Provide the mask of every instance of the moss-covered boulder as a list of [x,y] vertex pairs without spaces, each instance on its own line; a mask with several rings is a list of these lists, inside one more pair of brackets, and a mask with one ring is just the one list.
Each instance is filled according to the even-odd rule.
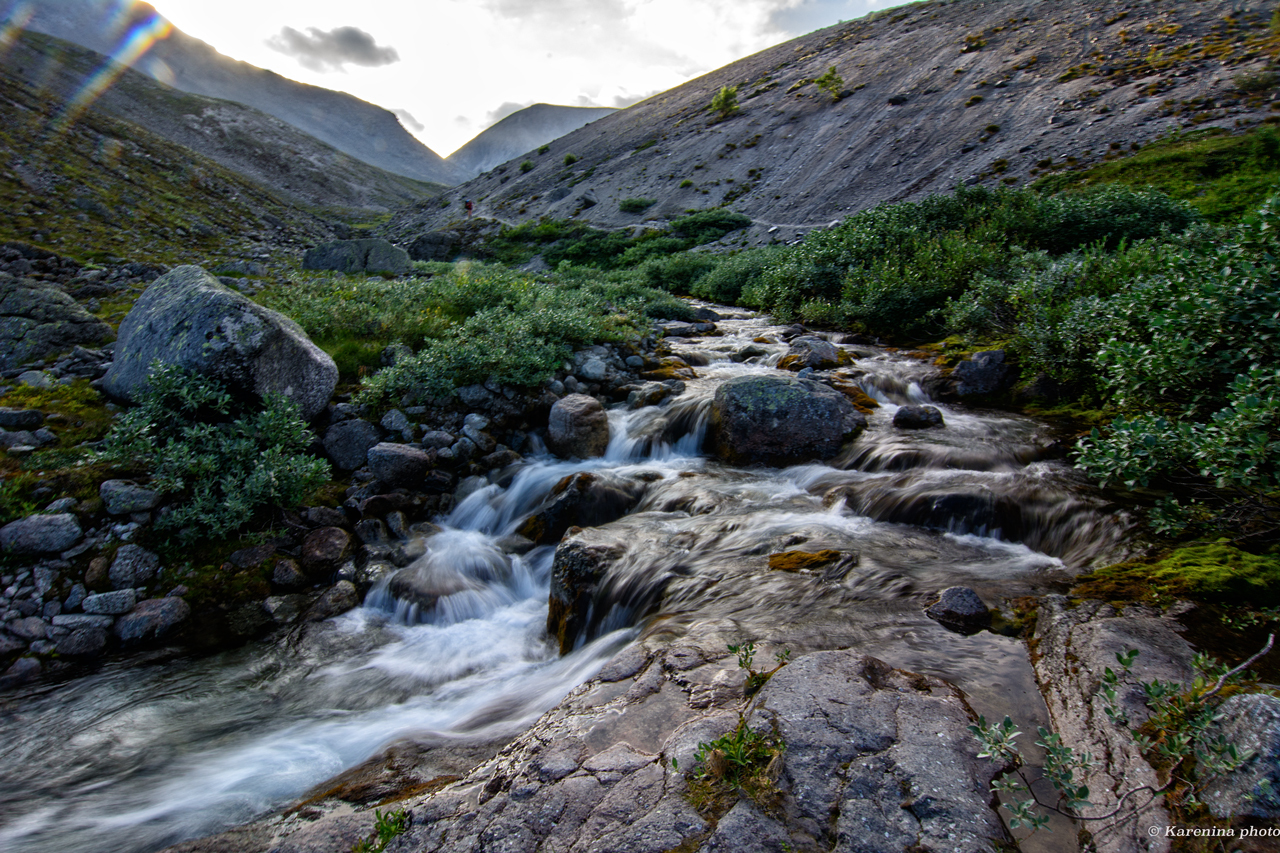
[[778,376],[743,376],[727,381],[717,389],[712,406],[709,440],[716,456],[735,465],[753,464],[784,465],[827,459],[837,454],[845,443],[856,437],[868,425],[865,416],[858,412],[842,393],[818,382]]
[[275,392],[296,402],[305,418],[311,419],[324,409],[337,383],[338,371],[333,359],[311,341],[301,327],[283,315],[258,305],[228,288],[199,266],[180,266],[153,282],[137,301],[120,326],[113,365],[104,378],[104,390],[111,396],[131,401],[146,387],[151,364],[157,361],[216,378],[234,390],[262,395]]

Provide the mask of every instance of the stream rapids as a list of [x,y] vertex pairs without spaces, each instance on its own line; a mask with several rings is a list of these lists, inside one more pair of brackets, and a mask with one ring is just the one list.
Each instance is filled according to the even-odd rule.
[[[635,638],[725,643],[748,640],[801,652],[850,646],[900,667],[946,678],[961,687],[979,713],[1043,722],[1045,713],[1021,642],[986,632],[966,637],[948,631],[921,613],[933,593],[952,585],[973,587],[990,605],[1059,588],[1084,568],[1119,555],[1127,522],[1049,451],[1052,429],[1028,417],[933,403],[921,388],[937,369],[926,362],[874,348],[846,347],[856,359],[836,372],[877,401],[866,432],[836,460],[781,469],[729,467],[701,452],[714,388],[735,375],[773,372],[787,345],[766,319],[738,315],[717,323],[722,335],[670,343],[699,373],[683,393],[656,406],[610,411],[612,438],[605,457],[584,462],[533,454],[500,479],[459,501],[415,565],[420,573],[454,581],[458,590],[425,611],[375,586],[361,607],[335,619],[217,655],[145,663],[120,661],[68,682],[30,687],[0,698],[0,849],[17,853],[144,853],[277,812],[323,781],[402,740],[462,748],[516,736]],[[579,534],[622,548],[575,650],[561,657],[545,630],[553,546],[505,554],[502,544],[567,475],[582,471],[646,483],[640,503],[625,518]],[[857,556],[834,575],[768,571],[769,553],[834,549]],[[941,429],[906,431],[891,426],[899,405],[938,405],[947,424]]]

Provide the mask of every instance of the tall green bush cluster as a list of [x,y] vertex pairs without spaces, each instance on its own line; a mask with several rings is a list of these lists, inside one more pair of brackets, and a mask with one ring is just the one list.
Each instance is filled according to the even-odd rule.
[[313,437],[294,404],[281,396],[269,396],[265,401],[237,397],[218,381],[173,367],[156,365],[137,407],[120,416],[103,449],[109,458],[146,467],[152,474],[151,487],[174,501],[155,523],[159,530],[176,530],[183,539],[222,535],[235,531],[274,506],[295,506],[329,477],[328,463],[305,453]]
[[[1156,273],[1137,279],[1098,307],[1103,339],[1095,359],[1103,387],[1122,413],[1106,432],[1097,431],[1081,445],[1080,463],[1104,481],[1139,486],[1176,484],[1184,501],[1165,500],[1155,518],[1171,531],[1210,512],[1217,523],[1274,529],[1280,518],[1280,324],[1280,197],[1273,197],[1252,217],[1238,225],[1169,247]],[[1211,484],[1215,491],[1196,490]]]
[[[655,290],[634,277],[611,278],[596,271],[567,270],[539,278],[498,265],[459,263],[447,273],[413,284],[430,304],[436,307],[444,319],[440,334],[410,348],[416,350],[367,380],[361,398],[375,403],[448,396],[456,387],[489,380],[520,386],[536,386],[551,376],[574,348],[622,338],[637,331],[647,316],[688,317],[691,309],[664,290]],[[368,292],[373,299],[379,292],[376,286]]]

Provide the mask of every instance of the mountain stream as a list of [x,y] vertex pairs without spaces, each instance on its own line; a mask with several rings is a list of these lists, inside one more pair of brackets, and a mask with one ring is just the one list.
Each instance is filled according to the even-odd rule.
[[[683,393],[657,406],[609,412],[613,437],[605,457],[580,463],[531,453],[516,471],[460,500],[416,564],[420,572],[459,578],[459,590],[425,613],[375,586],[362,607],[335,619],[210,657],[114,662],[74,681],[30,687],[0,698],[0,849],[11,851],[151,851],[278,811],[318,784],[403,739],[456,750],[513,737],[636,637],[726,643],[749,639],[766,648],[815,649],[853,647],[900,667],[946,678],[966,691],[975,710],[995,719],[1011,713],[1025,728],[1046,718],[1021,641],[987,632],[961,637],[922,615],[930,595],[953,584],[974,588],[990,605],[1058,588],[1088,565],[1119,553],[1125,522],[1063,462],[1051,458],[1052,428],[1027,417],[940,404],[945,428],[907,431],[891,426],[898,406],[930,402],[921,387],[937,369],[927,362],[879,349],[847,346],[855,362],[836,372],[881,404],[869,416],[869,428],[840,459],[782,469],[738,469],[719,463],[701,451],[712,394],[719,383],[745,373],[771,372],[787,346],[768,320],[741,315],[718,322],[721,336],[671,342],[698,373]],[[567,475],[580,471],[645,483],[640,503],[624,518],[580,535],[623,547],[576,649],[563,657],[545,633],[553,547],[504,554],[502,544]],[[769,553],[834,549],[851,556],[823,574],[767,571]]]

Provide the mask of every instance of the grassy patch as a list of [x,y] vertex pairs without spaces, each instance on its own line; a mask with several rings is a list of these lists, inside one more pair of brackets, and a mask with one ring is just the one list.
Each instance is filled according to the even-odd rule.
[[705,815],[716,817],[723,816],[743,794],[764,808],[775,808],[780,795],[776,787],[785,745],[777,733],[754,730],[747,725],[745,718],[740,718],[737,728],[732,732],[700,745],[695,755],[695,767],[688,777],[689,799],[692,805]]
[[1210,222],[1230,222],[1255,209],[1273,192],[1280,181],[1280,132],[1270,126],[1235,136],[1217,128],[1172,135],[1149,144],[1136,152],[1080,171],[1066,172],[1043,177],[1032,186],[1046,192],[1069,191],[1106,184],[1154,187],[1174,198],[1186,201]]
[[1254,554],[1241,550],[1224,539],[1210,543],[1198,543],[1178,548],[1158,558],[1129,561],[1101,569],[1083,577],[1073,591],[1073,595],[1110,601],[1137,601],[1167,603],[1175,598],[1222,604],[1248,603],[1252,608],[1280,605],[1280,554]]

